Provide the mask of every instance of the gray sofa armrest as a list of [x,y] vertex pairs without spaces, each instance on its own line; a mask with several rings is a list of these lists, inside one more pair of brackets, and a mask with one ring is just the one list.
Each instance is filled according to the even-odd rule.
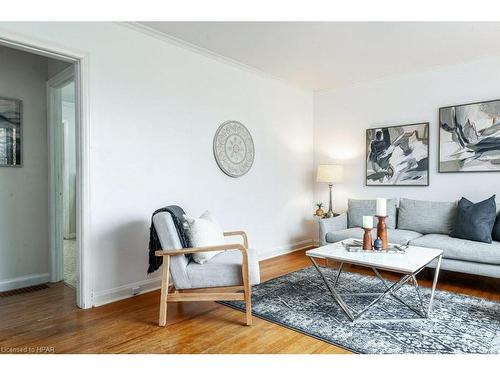
[[321,246],[326,245],[326,235],[328,232],[332,232],[347,229],[347,213],[343,213],[338,216],[329,218],[320,219],[319,223],[320,233],[320,238],[319,238]]

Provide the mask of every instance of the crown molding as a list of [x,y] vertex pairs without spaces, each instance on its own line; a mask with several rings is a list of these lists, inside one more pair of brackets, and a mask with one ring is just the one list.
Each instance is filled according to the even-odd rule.
[[258,75],[262,78],[274,80],[280,83],[307,93],[313,94],[314,91],[292,83],[286,80],[253,67],[214,52],[186,41],[144,25],[137,22],[114,22],[117,24],[147,35],[175,46],[180,47],[216,61],[250,73]]

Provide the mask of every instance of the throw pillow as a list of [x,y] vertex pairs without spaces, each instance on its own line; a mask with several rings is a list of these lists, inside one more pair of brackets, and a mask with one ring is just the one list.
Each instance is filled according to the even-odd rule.
[[[363,217],[364,216],[376,215],[376,200],[368,200],[348,199],[348,224],[349,228],[362,227]],[[386,224],[388,229],[394,229],[396,226],[396,206],[397,202],[396,199],[387,199],[387,213]],[[374,218],[374,225],[377,226],[377,220],[378,219]]]
[[[226,244],[222,229],[218,223],[208,210],[198,218],[194,218],[184,214],[184,217],[189,225],[189,229],[188,233],[190,238],[191,246],[198,247],[221,245]],[[197,263],[201,264],[205,263],[215,256],[224,251],[216,251],[197,253],[192,253],[192,259]]]
[[456,214],[457,202],[441,202],[416,200],[401,198],[400,200],[398,214],[398,229],[409,230],[424,234],[444,234],[449,235],[452,229]]
[[500,214],[498,214],[498,215],[495,222],[492,233],[492,238],[495,242],[496,241],[500,242]]
[[459,202],[457,208],[457,212],[452,231],[450,235],[452,237],[465,239],[475,241],[488,243],[492,243],[492,232],[496,217],[496,213],[495,194],[491,198],[475,204],[463,197]]

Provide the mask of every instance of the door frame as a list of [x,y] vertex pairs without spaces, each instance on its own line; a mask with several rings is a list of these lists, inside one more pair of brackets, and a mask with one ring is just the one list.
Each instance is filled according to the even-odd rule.
[[[64,275],[63,248],[65,231],[64,224],[64,212],[65,208],[64,201],[64,192],[65,176],[64,172],[65,164],[65,129],[63,129],[61,88],[65,86],[69,83],[75,81],[75,77],[74,66],[72,65],[49,79],[46,83],[47,105],[47,127],[49,154],[49,214],[50,218],[49,222],[50,232],[49,236],[50,256],[50,272],[51,282],[55,282],[62,281]],[[79,280],[79,270],[76,269],[76,279]]]
[[[77,166],[76,189],[76,232],[77,240],[76,244],[77,289],[76,303],[79,308],[91,308],[93,304],[93,287],[92,283],[90,243],[91,238],[90,233],[91,223],[90,206],[91,188],[90,184],[91,156],[90,152],[91,148],[89,95],[89,54],[81,51],[68,49],[57,44],[41,40],[37,38],[3,30],[0,30],[0,45],[72,63],[74,64],[75,91],[76,161]],[[50,232],[50,225],[46,228]]]

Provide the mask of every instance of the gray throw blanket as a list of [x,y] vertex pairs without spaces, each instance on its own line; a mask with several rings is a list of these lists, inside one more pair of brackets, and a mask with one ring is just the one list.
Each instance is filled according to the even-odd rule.
[[181,207],[174,205],[170,205],[157,210],[152,214],[150,230],[149,251],[149,262],[148,273],[154,272],[162,265],[163,257],[156,257],[155,252],[162,249],[160,241],[153,222],[153,218],[157,213],[164,212],[171,213],[182,247],[185,248],[191,247],[187,231],[184,225],[185,221],[184,216],[185,212]]

